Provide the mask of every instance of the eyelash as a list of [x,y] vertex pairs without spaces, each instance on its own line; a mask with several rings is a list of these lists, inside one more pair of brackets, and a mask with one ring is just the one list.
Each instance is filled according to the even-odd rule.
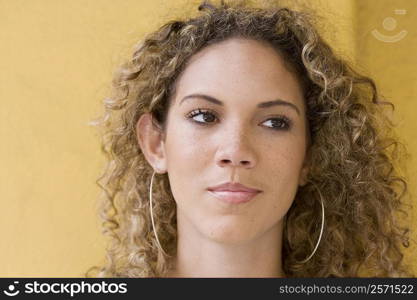
[[[192,111],[186,115],[187,119],[190,119],[194,122],[198,124],[198,125],[207,126],[208,123],[213,123],[211,122],[204,122],[196,121],[192,118],[201,114],[202,115],[211,115],[218,119],[217,114],[212,111],[211,110],[198,108]],[[265,121],[273,120],[277,120],[283,123],[284,127],[267,127],[273,130],[281,130],[285,131],[290,129],[292,126],[292,121],[286,117],[282,115],[281,116],[274,118],[270,118]]]

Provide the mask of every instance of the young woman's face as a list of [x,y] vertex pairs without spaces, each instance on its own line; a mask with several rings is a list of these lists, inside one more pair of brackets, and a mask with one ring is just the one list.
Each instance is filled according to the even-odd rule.
[[[177,205],[178,226],[218,242],[239,244],[255,239],[275,227],[280,225],[296,194],[298,186],[302,184],[308,168],[304,164],[306,156],[306,123],[304,101],[300,85],[295,76],[286,69],[280,56],[272,48],[257,41],[233,38],[206,48],[192,57],[177,83],[177,90],[169,108],[163,152],[172,192]],[[237,203],[228,201],[248,194],[220,192],[214,193],[207,189],[227,182],[238,183],[250,188],[261,190],[250,201]]]

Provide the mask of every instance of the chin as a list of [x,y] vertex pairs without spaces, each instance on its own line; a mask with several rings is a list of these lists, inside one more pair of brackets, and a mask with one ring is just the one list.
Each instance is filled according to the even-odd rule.
[[243,225],[236,222],[228,222],[226,223],[219,224],[215,226],[211,226],[208,230],[204,230],[205,234],[207,238],[218,243],[232,245],[240,245],[245,244],[255,239],[257,231],[254,231],[254,227],[248,228],[250,224],[246,226],[241,226]]

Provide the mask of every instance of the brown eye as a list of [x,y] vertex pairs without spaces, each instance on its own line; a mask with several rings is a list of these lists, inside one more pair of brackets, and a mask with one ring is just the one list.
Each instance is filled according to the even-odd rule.
[[217,118],[215,115],[208,110],[204,110],[198,109],[191,112],[187,115],[187,118],[189,118],[198,123],[204,124],[206,123],[210,123],[214,122]]
[[275,130],[289,130],[291,123],[291,121],[285,117],[281,117],[277,118],[273,118],[269,119],[263,123],[267,123],[270,124],[268,127]]

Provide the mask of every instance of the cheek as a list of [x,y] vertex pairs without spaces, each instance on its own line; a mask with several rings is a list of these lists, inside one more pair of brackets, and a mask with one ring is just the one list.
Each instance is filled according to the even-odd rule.
[[266,168],[270,168],[271,174],[277,175],[282,174],[286,174],[297,173],[303,164],[305,152],[305,144],[301,138],[286,137],[281,139],[273,140],[273,142],[266,143],[261,141],[257,144],[262,145],[262,144],[266,145],[262,148],[262,158],[260,161]]
[[196,169],[201,171],[201,166],[205,164],[208,157],[209,141],[205,139],[195,130],[191,130],[186,126],[177,126],[171,133],[165,147],[165,151],[167,159],[168,168],[175,172],[179,171],[183,173],[194,171]]
[[262,177],[265,181],[265,185],[270,188],[271,194],[275,195],[284,202],[292,201],[298,188],[299,180],[299,176],[304,160],[304,143],[297,140],[286,139],[288,140],[281,140],[280,143],[276,143],[267,149],[263,149],[263,158],[260,163],[260,166]]
[[167,132],[167,139],[165,145],[165,149],[167,168],[172,193],[177,202],[181,207],[194,199],[198,198],[201,188],[198,184],[198,176],[202,176],[210,163],[210,158],[209,151],[210,147],[207,139],[202,139],[201,134],[196,130],[190,130],[190,126],[187,126],[179,122]]
[[299,170],[300,170],[302,154],[295,151],[294,146],[289,143],[285,145],[275,145],[276,150],[269,149],[265,154],[260,166],[259,179],[262,179],[265,189],[265,196],[263,205],[257,206],[257,213],[255,214],[256,222],[267,229],[278,221],[282,219],[292,204],[298,189],[299,179]]

